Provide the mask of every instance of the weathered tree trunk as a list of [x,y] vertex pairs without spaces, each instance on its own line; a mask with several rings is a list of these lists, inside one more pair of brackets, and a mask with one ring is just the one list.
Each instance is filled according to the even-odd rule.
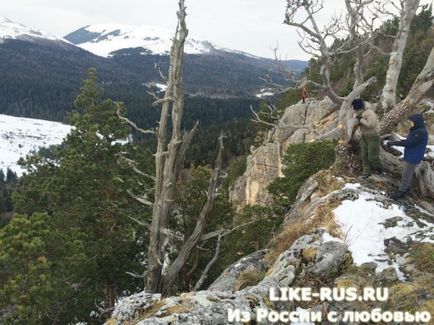
[[434,172],[433,168],[428,161],[423,161],[420,165],[416,171],[415,176],[416,185],[422,195],[434,199]]
[[[167,87],[162,103],[162,108],[157,135],[157,150],[155,156],[156,169],[155,196],[150,233],[150,239],[148,251],[148,267],[146,285],[146,289],[151,292],[161,292],[163,285],[162,281],[167,241],[165,233],[168,223],[168,219],[173,200],[173,197],[176,181],[185,156],[185,150],[182,149],[188,146],[195,128],[186,135],[182,136],[181,129],[181,124],[184,105],[184,101],[182,87],[182,68],[185,40],[188,34],[185,22],[186,13],[185,10],[184,0],[179,0],[178,24],[171,49],[170,62]],[[168,121],[170,113],[172,120],[172,132],[170,141],[167,145],[168,131]]]
[[362,37],[358,32],[358,28],[360,27],[361,21],[363,18],[363,11],[364,7],[371,3],[371,0],[361,1],[345,0],[345,3],[348,14],[348,26],[351,37],[354,44],[357,44],[355,52],[356,56],[356,61],[353,70],[354,75],[355,79],[353,89],[357,88],[357,87],[363,83],[364,79],[364,66],[365,60],[363,46],[364,48],[364,42],[362,41]]
[[[287,8],[286,17],[284,23],[302,30],[307,36],[306,38],[311,40],[307,46],[303,46],[300,41],[299,44],[306,53],[310,54],[319,59],[321,63],[320,74],[322,78],[322,84],[319,85],[311,81],[310,82],[320,87],[329,98],[334,102],[341,105],[344,99],[337,95],[330,83],[330,74],[332,66],[332,62],[331,62],[333,54],[327,45],[325,35],[332,36],[327,33],[321,32],[321,31],[314,17],[323,7],[321,3],[308,1],[287,0]],[[303,22],[296,22],[295,14],[300,10],[304,10],[307,16]],[[333,24],[338,24],[338,21]],[[314,52],[319,52],[319,55]]]
[[[162,103],[162,108],[159,125],[156,133],[157,137],[157,150],[155,156],[156,169],[154,201],[153,206],[152,221],[150,229],[150,240],[148,250],[148,268],[146,278],[146,288],[147,292],[168,294],[179,275],[202,236],[206,226],[208,217],[217,194],[217,189],[221,166],[222,136],[220,140],[220,149],[218,158],[208,190],[207,200],[198,218],[195,229],[181,249],[173,263],[167,260],[167,248],[171,234],[168,228],[169,216],[173,206],[175,188],[179,175],[184,163],[186,154],[197,127],[197,123],[190,131],[185,133],[181,131],[181,125],[184,108],[184,98],[182,86],[182,71],[184,48],[185,41],[188,34],[185,20],[186,16],[186,9],[183,0],[179,0],[178,23],[170,54],[170,64],[166,91],[163,99],[157,100],[154,105]],[[168,127],[169,117],[171,117],[171,127]]]
[[416,105],[423,97],[428,90],[433,86],[434,80],[434,48],[433,48],[423,69],[416,79],[409,93],[406,98],[384,116],[381,122],[381,134],[385,134],[389,133],[407,116],[416,110]]
[[221,135],[219,139],[220,143],[220,147],[218,155],[211,179],[208,188],[207,200],[200,213],[194,230],[182,247],[175,260],[169,266],[167,273],[164,277],[162,292],[164,296],[168,295],[177,277],[187,262],[196,246],[200,240],[204,232],[207,225],[208,217],[218,193],[217,189],[219,181],[221,169],[223,142],[223,136]]
[[351,92],[345,99],[340,109],[338,118],[339,120],[338,127],[340,131],[340,139],[345,142],[349,140],[353,127],[353,112],[351,108],[351,104],[354,99],[358,98],[363,91],[370,85],[376,82],[376,77],[371,77],[371,78],[355,87]]
[[107,284],[105,290],[105,307],[106,309],[110,309],[114,308],[116,299],[116,294],[114,286],[111,284]]
[[383,111],[386,112],[393,108],[396,103],[396,90],[402,64],[402,60],[408,37],[410,31],[410,27],[419,5],[419,0],[405,0],[402,5],[399,29],[397,36],[394,42],[392,51],[390,54],[389,64],[386,76],[386,81],[382,93],[381,102]]

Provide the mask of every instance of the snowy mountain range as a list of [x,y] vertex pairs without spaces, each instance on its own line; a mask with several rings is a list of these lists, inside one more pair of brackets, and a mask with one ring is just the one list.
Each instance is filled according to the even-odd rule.
[[[148,54],[165,55],[169,54],[173,32],[163,28],[152,26],[133,26],[119,25],[99,24],[97,25],[90,25],[79,29],[65,36],[66,39],[80,47],[99,56],[108,57],[113,53],[121,49],[134,48],[143,48],[143,54]],[[185,44],[185,53],[190,54],[205,54],[210,52],[214,47],[210,42],[188,38]]]
[[53,145],[60,144],[70,131],[71,127],[67,125],[60,123],[36,119],[14,117],[0,114],[0,169],[6,170],[8,168],[15,172],[20,176],[24,171],[17,163],[18,160],[33,151],[37,151],[40,147],[46,147]]
[[53,41],[62,41],[66,42],[66,40],[55,36],[49,33],[47,33],[37,30],[32,29],[19,23],[10,20],[4,17],[0,17],[0,40],[3,41],[7,39],[21,39],[28,40],[32,38],[52,40]]
[[[77,71],[81,66],[96,67],[99,72],[103,65],[103,70],[114,71],[120,67],[125,73],[116,72],[115,75],[134,74],[123,80],[142,79],[139,84],[155,83],[162,82],[154,67],[155,63],[159,63],[163,71],[168,68],[169,54],[173,32],[164,28],[153,26],[133,26],[114,24],[98,24],[82,27],[62,38],[23,25],[5,18],[0,18],[0,38],[1,50],[9,51],[9,56],[2,55],[5,64],[4,69],[12,68],[15,62],[7,62],[8,58],[16,62],[18,57],[22,57],[20,70],[25,69],[30,70],[24,74],[36,77],[44,71],[30,71],[38,65],[45,64],[48,70],[53,66],[77,66]],[[286,83],[283,77],[276,72],[276,64],[273,59],[263,58],[239,51],[220,47],[208,41],[188,37],[185,46],[185,91],[190,94],[222,97],[239,96],[255,96],[264,86],[263,78],[271,73],[274,83]],[[307,61],[289,60],[285,62],[290,70],[300,74],[306,67]],[[78,72],[64,71],[65,77]],[[115,80],[106,80],[111,85]],[[58,50],[64,50],[61,55]],[[80,71],[82,76],[85,72]]]

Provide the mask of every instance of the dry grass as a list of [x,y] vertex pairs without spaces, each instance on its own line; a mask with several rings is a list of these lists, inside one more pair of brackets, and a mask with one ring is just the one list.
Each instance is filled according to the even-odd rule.
[[[318,206],[314,211],[312,216],[307,220],[302,220],[286,226],[277,236],[273,238],[270,244],[270,250],[266,258],[271,265],[283,251],[287,250],[299,237],[308,234],[314,230],[320,228],[325,228],[333,237],[342,238],[343,234],[341,233],[340,226],[337,224],[333,210],[339,206],[340,202],[337,200],[329,200],[323,204]],[[329,179],[327,175],[330,175],[330,171],[324,171],[324,173],[320,173],[318,181],[320,184],[320,191],[325,191],[322,195],[342,188],[342,184],[332,176]],[[305,206],[307,207],[309,203]]]
[[333,167],[330,168],[332,169],[327,170],[323,170],[317,173],[315,177],[319,185],[319,187],[318,194],[322,196],[342,188],[344,184],[344,182],[339,180],[334,176]]
[[316,248],[312,247],[307,247],[309,248],[303,249],[301,254],[303,259],[308,262],[312,262],[316,260],[315,259],[317,255],[318,251]]
[[410,284],[400,283],[395,285],[390,288],[389,293],[388,307],[392,310],[392,309],[396,310],[413,312],[417,310],[416,309],[418,304],[418,293],[417,288],[414,284],[408,283]]
[[337,201],[328,201],[324,204],[320,205],[315,211],[315,214],[312,221],[312,226],[318,228],[323,227],[333,236],[338,238],[342,236],[341,229],[339,225],[337,224],[334,212],[333,212],[340,204],[340,202],[336,200]]
[[274,262],[280,254],[286,250],[300,237],[308,233],[312,228],[310,224],[303,221],[299,221],[299,222],[286,226],[278,235],[273,238],[270,244],[270,250],[265,258],[269,264],[275,263]]
[[247,269],[240,274],[236,280],[235,287],[235,291],[238,291],[245,288],[249,286],[252,286],[257,284],[264,278],[265,274],[264,272],[258,272],[254,270],[251,270]]
[[412,255],[414,258],[416,266],[420,271],[426,272],[434,274],[434,244],[430,243],[417,243],[412,246]]

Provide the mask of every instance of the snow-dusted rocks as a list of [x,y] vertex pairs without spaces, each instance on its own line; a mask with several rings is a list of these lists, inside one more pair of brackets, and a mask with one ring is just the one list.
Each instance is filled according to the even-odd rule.
[[20,158],[24,157],[31,152],[37,150],[42,147],[46,147],[53,145],[60,144],[70,131],[71,127],[67,125],[55,122],[26,118],[21,118],[4,115],[0,115],[0,168],[5,169],[9,168],[21,176],[23,171],[17,162]]
[[[419,213],[410,212],[412,206],[400,206],[390,200],[382,192],[364,188],[358,184],[348,184],[344,187],[353,191],[359,197],[354,200],[344,200],[334,211],[337,221],[346,237],[345,239],[349,246],[355,264],[359,265],[369,262],[376,262],[378,273],[389,267],[393,266],[402,280],[406,278],[399,268],[401,259],[399,254],[408,251],[407,242],[434,242],[434,216],[420,208]],[[400,250],[388,248],[401,244],[405,246]]]
[[[237,308],[254,317],[258,308],[280,311],[320,310],[335,311],[341,315],[346,310],[371,310],[375,308],[390,308],[400,310],[402,303],[408,300],[406,295],[417,295],[417,306],[422,311],[430,299],[428,294],[419,294],[426,283],[433,280],[433,276],[416,268],[411,253],[413,243],[420,242],[430,246],[434,240],[434,215],[422,207],[423,201],[411,198],[406,204],[398,204],[387,197],[383,188],[392,185],[387,177],[376,177],[361,184],[349,177],[340,177],[329,191],[325,191],[324,174],[332,171],[322,171],[309,179],[300,191],[296,202],[299,216],[295,220],[293,214],[288,214],[284,227],[291,227],[291,221],[308,222],[317,216],[324,217],[324,211],[321,207],[327,206],[337,227],[333,236],[322,226],[316,223],[273,260],[263,249],[241,259],[227,268],[208,290],[187,293],[159,300],[157,295],[138,294],[122,300],[116,308],[112,318],[107,324],[113,325],[128,322],[132,324],[227,324],[227,310]],[[319,304],[313,301],[306,306],[293,301],[270,301],[270,288],[299,287],[311,287],[314,291],[325,286],[337,288],[350,287],[361,289],[367,287],[390,287],[390,301],[384,303],[359,301],[349,302],[327,302]],[[263,279],[242,288],[236,288],[236,282],[247,272],[266,274]]]

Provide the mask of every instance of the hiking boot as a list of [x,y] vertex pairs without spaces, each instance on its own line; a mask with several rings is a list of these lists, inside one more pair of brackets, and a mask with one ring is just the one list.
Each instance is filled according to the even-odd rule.
[[391,199],[395,200],[403,198],[406,196],[407,192],[404,192],[400,190],[396,190],[390,197]]

